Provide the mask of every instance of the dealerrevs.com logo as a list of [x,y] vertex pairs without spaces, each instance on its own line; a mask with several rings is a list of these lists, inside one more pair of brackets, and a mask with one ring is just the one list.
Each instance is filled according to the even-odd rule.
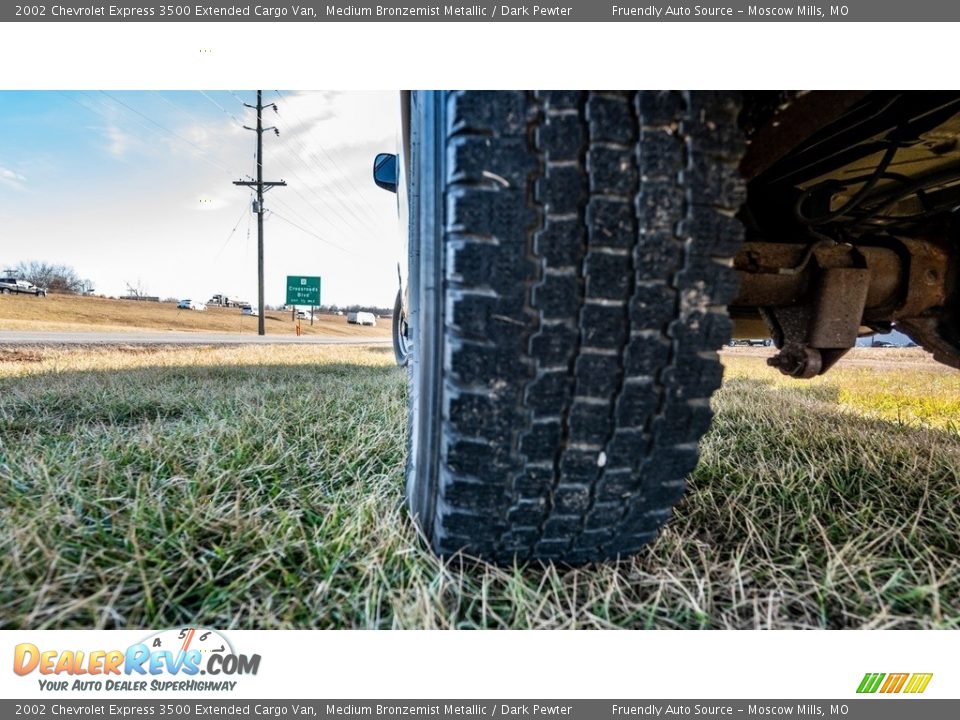
[[237,653],[224,635],[209,629],[188,627],[159,632],[122,650],[47,649],[28,642],[19,644],[14,649],[13,671],[21,677],[36,674],[40,689],[46,691],[108,691],[119,692],[168,691],[233,691],[238,683],[235,677],[257,675],[262,656]]

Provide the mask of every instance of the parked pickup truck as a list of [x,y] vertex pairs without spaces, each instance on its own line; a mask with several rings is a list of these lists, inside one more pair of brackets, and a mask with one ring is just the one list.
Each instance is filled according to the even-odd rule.
[[15,278],[8,277],[4,278],[0,278],[0,294],[27,294],[39,297],[44,297],[48,294],[46,290],[24,280],[19,280]]

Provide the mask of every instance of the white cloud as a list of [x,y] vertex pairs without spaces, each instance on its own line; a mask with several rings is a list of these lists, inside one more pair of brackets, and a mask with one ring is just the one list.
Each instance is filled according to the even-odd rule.
[[3,166],[0,166],[0,183],[12,188],[17,189],[22,188],[26,180],[26,179],[23,175]]
[[117,158],[123,157],[129,152],[135,141],[135,137],[119,128],[115,125],[104,126],[101,130],[107,142],[106,148],[110,155]]

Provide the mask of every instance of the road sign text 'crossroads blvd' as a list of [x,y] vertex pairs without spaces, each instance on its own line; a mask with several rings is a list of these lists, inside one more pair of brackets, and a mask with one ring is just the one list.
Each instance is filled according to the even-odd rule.
[[287,276],[286,305],[301,305],[314,307],[320,305],[320,300],[321,278],[317,276]]

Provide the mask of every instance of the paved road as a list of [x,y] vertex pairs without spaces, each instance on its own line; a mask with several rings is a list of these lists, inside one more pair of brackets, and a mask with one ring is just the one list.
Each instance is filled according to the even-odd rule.
[[296,344],[343,345],[388,344],[392,341],[389,337],[334,337],[311,335],[298,336],[292,335],[268,335],[262,336],[241,334],[194,332],[45,332],[0,330],[0,345],[119,345],[171,344],[175,345],[240,344]]

